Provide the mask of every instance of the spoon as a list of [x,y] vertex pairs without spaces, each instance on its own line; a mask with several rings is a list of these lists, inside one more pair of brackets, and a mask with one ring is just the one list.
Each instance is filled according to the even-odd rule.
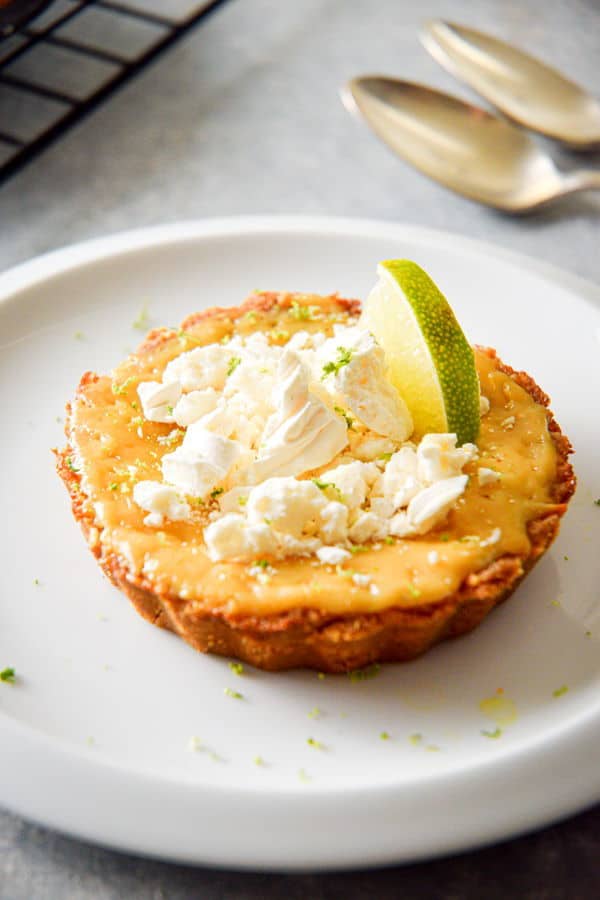
[[520,213],[535,209],[561,196],[589,188],[600,189],[600,171],[559,172],[552,160],[525,132],[479,108],[449,95],[414,83],[380,76],[364,76],[351,80],[342,92],[342,100],[350,111],[360,113],[374,131],[393,151],[430,177],[459,193],[479,202],[513,213]]
[[426,23],[421,34],[421,39],[425,47],[440,64],[513,120],[525,126],[577,149],[588,149],[600,144],[600,103],[583,89],[556,70],[518,49],[498,39],[472,29],[439,20]]

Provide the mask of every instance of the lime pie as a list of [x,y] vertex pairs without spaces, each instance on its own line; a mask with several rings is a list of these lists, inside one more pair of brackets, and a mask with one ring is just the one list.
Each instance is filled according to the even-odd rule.
[[151,331],[139,349],[108,375],[85,373],[67,413],[67,447],[58,454],[58,467],[89,545],[108,577],[149,621],[176,632],[197,649],[238,658],[268,670],[305,666],[328,672],[353,670],[374,662],[411,659],[440,640],[469,631],[511,593],[554,538],[576,482],[568,458],[571,448],[548,409],[548,398],[528,375],[505,366],[491,349],[471,348],[444,296],[413,261],[395,260],[380,264],[378,281],[365,304],[335,296],[258,292],[237,308],[213,308],[189,317],[180,328]]

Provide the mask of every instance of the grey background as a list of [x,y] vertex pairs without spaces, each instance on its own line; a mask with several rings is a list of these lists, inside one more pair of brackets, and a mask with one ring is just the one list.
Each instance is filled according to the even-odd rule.
[[[63,244],[132,227],[199,217],[264,213],[363,216],[432,226],[491,241],[554,263],[599,283],[600,279],[600,195],[580,195],[528,219],[512,219],[453,196],[396,160],[362,125],[349,117],[338,100],[339,85],[360,72],[384,72],[425,82],[474,99],[430,59],[417,40],[417,28],[424,17],[441,16],[471,24],[511,40],[558,66],[588,88],[597,90],[600,54],[600,5],[594,0],[410,0],[232,0],[121,92],[0,188],[0,270]],[[250,898],[448,898],[596,898],[600,893],[600,808],[549,829],[499,846],[432,863],[378,871],[319,875],[253,875],[207,871],[137,859],[94,848],[29,825],[9,813],[0,814],[0,900],[37,900],[41,898]],[[600,153],[583,160],[547,145],[562,166],[600,165]]]

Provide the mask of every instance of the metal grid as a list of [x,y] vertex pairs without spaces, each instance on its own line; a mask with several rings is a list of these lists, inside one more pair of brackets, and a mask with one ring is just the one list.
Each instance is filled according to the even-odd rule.
[[138,72],[157,55],[227,0],[205,0],[201,3],[184,0],[61,0],[56,0],[41,15],[0,43],[0,183],[30,160]]

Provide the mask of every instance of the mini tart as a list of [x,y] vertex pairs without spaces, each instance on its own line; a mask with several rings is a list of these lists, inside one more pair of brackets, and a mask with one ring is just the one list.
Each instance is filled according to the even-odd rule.
[[[58,471],[70,494],[73,513],[103,571],[149,622],[173,631],[198,650],[234,657],[266,670],[306,667],[332,673],[354,670],[375,662],[410,660],[442,640],[473,630],[496,605],[507,599],[556,537],[560,522],[576,484],[568,456],[573,450],[547,407],[549,399],[528,374],[507,367],[491,349],[474,348],[482,392],[490,400],[490,411],[483,417],[478,442],[481,457],[464,470],[471,475],[467,489],[443,525],[422,536],[370,545],[341,568],[318,564],[313,557],[273,561],[274,574],[259,578],[247,562],[210,562],[201,536],[211,504],[194,507],[192,522],[167,522],[158,530],[143,524],[144,512],[133,503],[131,491],[135,480],[160,478],[160,457],[178,442],[173,426],[141,420],[136,388],[140,381],[159,380],[167,362],[186,349],[261,330],[275,343],[285,343],[295,330],[322,330],[331,335],[334,323],[352,324],[360,312],[359,300],[265,292],[254,294],[240,308],[212,308],[187,318],[180,330],[152,330],[140,347],[109,376],[86,372],[67,411],[66,448],[57,453]],[[503,474],[499,481],[481,486],[476,473],[479,466],[492,468]],[[354,583],[352,573],[370,574],[378,592]],[[311,306],[314,314],[305,320],[297,311]]]

